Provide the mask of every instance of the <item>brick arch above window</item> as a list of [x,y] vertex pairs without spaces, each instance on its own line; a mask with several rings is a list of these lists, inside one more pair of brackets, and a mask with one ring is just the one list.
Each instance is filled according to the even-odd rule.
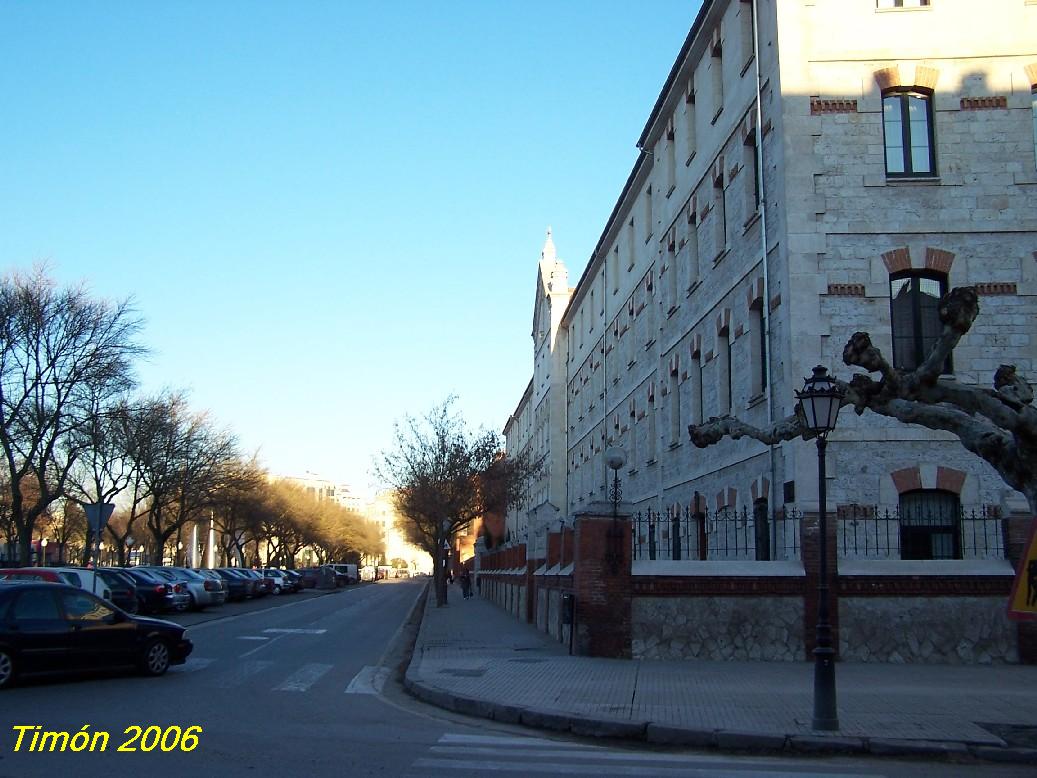
[[931,65],[919,64],[914,67],[913,77],[909,80],[903,76],[898,65],[882,68],[873,72],[873,76],[881,93],[894,89],[912,88],[934,91],[939,77],[939,70]]
[[764,281],[762,277],[758,277],[755,281],[751,282],[746,291],[746,302],[748,310],[762,309],[764,293]]
[[900,272],[911,269],[911,259],[908,247],[900,247],[883,253],[881,257],[887,269],[890,274]]
[[926,247],[925,264],[926,269],[936,271],[945,274],[949,274],[952,265],[955,258],[955,254],[946,250],[930,247]]
[[902,494],[909,492],[923,490],[938,490],[951,493],[960,496],[966,484],[967,476],[966,472],[954,468],[932,463],[905,468],[890,472],[889,476],[897,493]]

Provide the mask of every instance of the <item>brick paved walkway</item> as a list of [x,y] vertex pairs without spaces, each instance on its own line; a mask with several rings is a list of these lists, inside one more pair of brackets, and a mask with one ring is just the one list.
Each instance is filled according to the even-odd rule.
[[[969,666],[838,663],[837,681],[841,730],[832,734],[811,730],[813,666],[810,662],[792,663],[620,660],[568,656],[567,649],[479,597],[465,601],[451,590],[450,606],[437,609],[430,595],[406,683],[419,697],[462,712],[559,729],[707,745],[742,744],[748,747],[808,747],[821,737],[835,749],[931,753],[978,753],[1011,746],[982,723],[1037,728],[1037,666]],[[1037,751],[1007,749],[1024,761],[1037,757]]]

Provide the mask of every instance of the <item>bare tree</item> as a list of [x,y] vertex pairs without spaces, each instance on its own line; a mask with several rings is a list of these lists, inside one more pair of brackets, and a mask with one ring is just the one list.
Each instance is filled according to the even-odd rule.
[[0,447],[3,453],[5,482],[9,489],[9,514],[16,531],[21,564],[29,563],[32,537],[36,522],[64,492],[68,476],[84,446],[82,433],[98,405],[132,387],[131,363],[144,349],[134,341],[142,324],[128,301],[113,303],[92,298],[84,287],[59,288],[39,267],[28,275],[13,273],[0,280]]
[[403,423],[395,425],[395,447],[383,453],[375,472],[392,491],[400,528],[410,542],[425,550],[432,557],[438,606],[446,605],[446,579],[444,567],[444,548],[457,532],[466,530],[474,520],[490,510],[505,510],[521,498],[529,481],[542,468],[542,460],[534,461],[525,453],[513,458],[504,456],[499,436],[490,431],[470,432],[462,416],[452,410],[453,398],[449,398],[420,420],[407,416]]
[[[867,410],[907,423],[954,433],[965,448],[992,465],[1007,485],[1025,495],[1032,514],[1037,516],[1037,409],[1032,406],[1033,389],[1012,365],[1001,365],[994,375],[993,389],[955,384],[938,380],[946,362],[962,337],[968,332],[979,313],[978,296],[974,287],[956,287],[940,300],[938,309],[943,331],[923,363],[913,370],[895,369],[872,343],[868,333],[856,332],[848,341],[843,352],[843,362],[880,375],[878,380],[856,373],[849,382],[836,381],[844,393],[841,405],[851,405],[859,416]],[[749,437],[769,445],[800,437],[807,439],[815,436],[807,427],[801,406],[797,404],[794,413],[762,430],[733,417],[714,417],[700,425],[689,425],[690,440],[702,449],[725,438]]]

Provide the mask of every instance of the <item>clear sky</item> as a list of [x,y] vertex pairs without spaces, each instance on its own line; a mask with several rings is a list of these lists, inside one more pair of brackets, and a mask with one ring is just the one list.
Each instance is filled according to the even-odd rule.
[[537,262],[548,224],[574,284],[584,267],[635,159],[635,143],[698,8],[698,0],[539,2],[524,0],[201,2],[60,2],[3,0],[0,11],[0,269],[27,268],[42,260],[62,282],[86,281],[97,296],[134,299],[147,324],[142,339],[154,352],[139,371],[143,389],[187,388],[195,408],[210,412],[274,473],[300,475],[307,471],[369,489],[372,458],[391,443],[393,422],[407,413],[419,416],[452,393],[470,424],[501,430],[532,374],[531,326]]

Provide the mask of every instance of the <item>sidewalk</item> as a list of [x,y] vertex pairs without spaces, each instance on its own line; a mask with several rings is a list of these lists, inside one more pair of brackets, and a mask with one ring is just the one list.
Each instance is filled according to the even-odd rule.
[[584,735],[647,740],[656,743],[736,749],[944,756],[973,756],[981,759],[1037,764],[1037,666],[969,666],[839,663],[836,670],[841,731],[828,733],[811,730],[813,663],[790,663],[620,660],[569,656],[566,648],[477,596],[467,601],[452,587],[448,608],[436,608],[431,591],[405,682],[412,694],[433,704],[465,714]]

